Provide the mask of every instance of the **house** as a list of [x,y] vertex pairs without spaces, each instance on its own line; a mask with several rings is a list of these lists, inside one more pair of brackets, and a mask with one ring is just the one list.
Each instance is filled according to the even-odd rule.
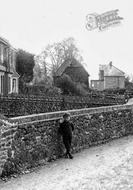
[[18,93],[18,81],[19,77],[18,73],[17,73],[15,68],[16,64],[16,52],[15,48],[13,48],[9,42],[3,38],[0,37],[0,95],[7,95],[11,93]]
[[82,64],[77,61],[77,60],[73,58],[74,59],[68,59],[62,63],[60,67],[57,70],[54,75],[54,84],[57,85],[57,82],[60,77],[64,74],[70,75],[69,76],[72,80],[73,81],[77,83],[81,83],[88,87],[89,87],[89,75],[88,73]]
[[99,65],[99,80],[91,80],[91,88],[94,89],[98,90],[113,89],[124,89],[125,87],[125,77],[124,72],[115,67],[112,63],[111,61],[108,65]]

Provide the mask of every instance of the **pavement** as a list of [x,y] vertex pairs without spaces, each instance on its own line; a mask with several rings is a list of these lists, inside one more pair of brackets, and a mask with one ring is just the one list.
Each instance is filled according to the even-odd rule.
[[48,164],[49,165],[39,167],[39,168],[32,172],[24,175],[21,175],[17,178],[13,178],[6,182],[0,182],[0,190],[129,190],[133,190],[133,136],[127,136],[129,137],[124,137],[120,139],[114,140],[106,144],[95,147],[93,147],[84,150],[74,155],[74,159],[67,159],[63,158]]
[[133,102],[133,98],[130,98],[126,104],[132,104]]

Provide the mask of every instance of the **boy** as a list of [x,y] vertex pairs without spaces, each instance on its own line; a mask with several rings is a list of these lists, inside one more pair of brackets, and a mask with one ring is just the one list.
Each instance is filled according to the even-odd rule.
[[67,158],[69,156],[70,159],[73,159],[73,157],[70,152],[71,147],[72,135],[72,131],[74,130],[74,126],[70,121],[70,115],[69,113],[65,113],[63,116],[63,121],[64,122],[60,123],[59,132],[62,136],[63,138],[63,142],[65,146],[66,150],[66,154],[65,154]]

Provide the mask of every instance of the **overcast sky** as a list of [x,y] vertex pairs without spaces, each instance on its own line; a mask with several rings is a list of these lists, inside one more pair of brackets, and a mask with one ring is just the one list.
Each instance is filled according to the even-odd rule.
[[[28,51],[32,53],[39,54],[45,46],[49,43],[57,42],[62,40],[68,37],[74,37],[80,50],[82,55],[83,55],[84,61],[87,65],[87,69],[93,79],[98,78],[98,68],[99,64],[108,64],[111,60],[115,66],[122,70],[127,74],[133,73],[133,0],[0,0],[0,36],[5,37],[16,48],[21,48]],[[100,32],[98,30],[88,31],[85,27],[86,19],[86,15],[94,12],[100,14],[109,11],[114,10],[119,8],[119,15],[124,18],[121,25],[115,27],[111,27],[107,30]]]

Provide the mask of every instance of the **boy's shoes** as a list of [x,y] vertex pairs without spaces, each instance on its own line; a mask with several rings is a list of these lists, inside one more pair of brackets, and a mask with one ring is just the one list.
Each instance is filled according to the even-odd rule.
[[65,157],[66,158],[74,159],[73,158],[73,156],[69,153],[67,154],[66,152]]
[[69,158],[72,159],[73,159],[73,157],[69,152]]
[[67,154],[65,154],[65,158],[68,158],[69,155]]

